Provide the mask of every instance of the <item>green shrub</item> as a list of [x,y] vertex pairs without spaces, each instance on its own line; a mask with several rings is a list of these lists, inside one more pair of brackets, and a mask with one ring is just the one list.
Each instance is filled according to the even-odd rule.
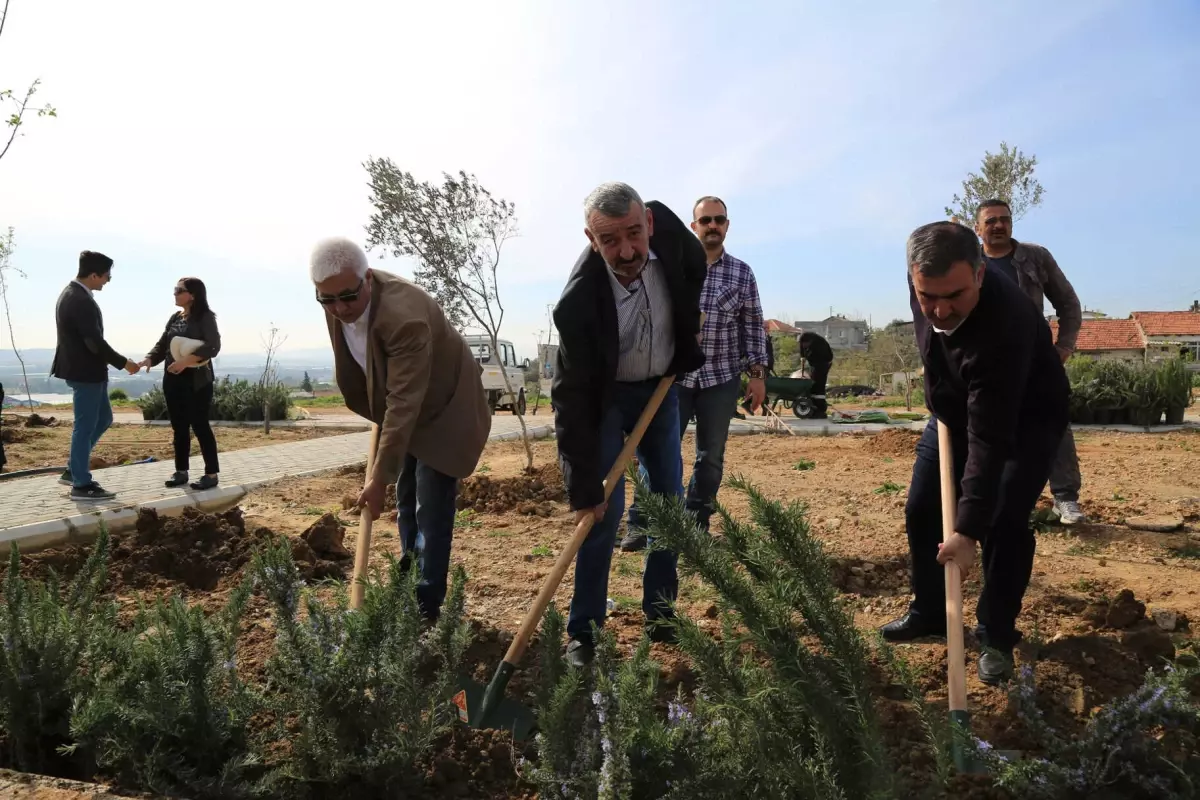
[[471,636],[464,621],[465,573],[457,567],[437,625],[426,635],[416,602],[417,571],[404,571],[395,559],[390,560],[385,581],[368,583],[361,609],[349,611],[345,587],[338,588],[332,601],[324,602],[305,590],[287,544],[281,543],[255,555],[253,571],[274,610],[277,647],[268,665],[270,704],[277,727],[277,738],[287,743],[284,753],[273,762],[263,788],[291,798],[314,793],[343,796],[403,796],[405,788],[419,782],[413,765],[455,721],[457,712],[450,699],[456,691],[458,671]]
[[[15,543],[12,547],[3,591],[4,603],[0,613],[0,715],[5,764],[36,773],[72,771],[62,764],[59,749],[70,744],[70,717],[73,704],[86,702],[93,688],[96,665],[112,662],[106,652],[116,636],[116,606],[98,597],[107,579],[109,537],[103,525],[94,549],[71,583],[64,587],[53,572],[46,580],[27,580],[20,575],[20,556]],[[82,667],[91,661],[92,669]]]
[[109,400],[112,402],[124,402],[129,400],[129,395],[124,389],[118,388],[114,388],[109,393]]
[[161,420],[167,418],[167,408],[164,392],[156,385],[139,397],[136,402],[143,414],[143,418],[147,420]]
[[248,796],[247,768],[254,763],[249,754],[247,726],[260,704],[236,674],[236,649],[240,620],[251,592],[245,581],[231,595],[224,609],[208,618],[199,606],[190,608],[177,596],[140,610],[132,630],[116,637],[111,666],[99,679],[95,693],[77,706],[70,725],[77,746],[94,753],[98,765],[128,787],[200,799]]

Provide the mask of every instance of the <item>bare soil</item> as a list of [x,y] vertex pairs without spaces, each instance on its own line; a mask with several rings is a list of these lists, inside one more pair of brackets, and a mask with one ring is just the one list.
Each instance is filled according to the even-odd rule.
[[[57,420],[50,426],[27,427],[21,417],[5,414],[0,432],[8,461],[5,470],[9,472],[46,467],[64,467],[68,457],[72,427],[70,420]],[[153,426],[114,424],[100,440],[92,455],[92,468],[96,469],[139,461],[149,458],[170,463],[173,459],[172,432],[168,426]],[[268,436],[260,429],[233,427],[213,427],[219,451],[225,452],[342,434],[346,431],[326,428],[274,428]],[[193,437],[191,455],[199,455],[199,448]]]
[[[1076,437],[1085,480],[1081,502],[1090,522],[1068,529],[1050,525],[1039,534],[1037,560],[1020,625],[1032,641],[1018,649],[1018,661],[1036,661],[1039,690],[1051,722],[1069,731],[1081,727],[1095,708],[1138,687],[1148,667],[1184,648],[1199,649],[1194,626],[1200,625],[1200,432],[1161,434],[1085,433]],[[741,474],[768,496],[807,503],[809,522],[832,558],[834,581],[853,607],[857,625],[869,630],[902,614],[907,604],[909,567],[903,513],[917,435],[897,428],[876,436],[847,434],[827,437],[731,436],[726,453],[726,476]],[[287,480],[247,496],[240,510],[216,517],[193,514],[173,521],[144,517],[138,531],[114,543],[114,572],[120,576],[117,592],[127,597],[145,587],[178,589],[214,608],[240,573],[255,544],[272,535],[292,536],[296,554],[323,547],[308,566],[346,575],[357,536],[353,512],[343,502],[362,487],[361,467],[325,476]],[[476,475],[464,482],[453,557],[469,574],[467,607],[476,639],[467,657],[473,678],[486,683],[574,524],[563,497],[554,441],[534,443],[535,475],[524,473],[524,452],[519,442],[489,444]],[[451,736],[426,764],[430,796],[501,798],[528,795],[512,767],[521,752],[500,736],[462,730]],[[1001,749],[1027,749],[1029,738],[1004,692],[975,680],[975,643],[968,638],[968,684],[974,731]],[[919,781],[932,769],[911,704],[881,676],[880,711],[900,773]],[[630,652],[641,637],[641,554],[629,554],[615,551],[608,593],[615,606],[607,623],[621,646]],[[946,646],[918,642],[899,649],[917,667],[928,702],[945,705]],[[273,634],[265,605],[252,602],[240,651],[253,672],[270,654]],[[717,629],[716,594],[706,586],[686,578],[681,584],[680,608],[703,626]],[[661,666],[664,693],[692,689],[692,674],[683,656],[657,643],[651,649]],[[1123,524],[1127,518],[1146,514],[1179,516],[1184,528],[1170,533],[1135,532]],[[381,522],[373,529],[372,562],[400,550],[394,525]],[[537,668],[527,666],[510,683],[510,695],[529,703]],[[70,570],[83,552],[29,555],[30,563]],[[719,499],[737,516],[747,512],[744,497],[724,488]],[[960,787],[963,797],[1002,797],[967,780]],[[979,585],[974,578],[966,583],[967,619],[972,622]],[[555,598],[561,609],[569,604],[574,572],[569,571]],[[1174,630],[1165,631],[1151,617],[1174,611]],[[684,441],[685,465],[693,455],[692,436]]]

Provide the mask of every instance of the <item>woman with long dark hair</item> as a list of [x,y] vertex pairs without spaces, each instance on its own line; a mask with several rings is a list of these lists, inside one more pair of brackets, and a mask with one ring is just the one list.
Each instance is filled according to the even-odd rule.
[[175,304],[181,309],[171,316],[160,339],[140,364],[148,369],[166,361],[162,387],[173,432],[175,472],[164,484],[168,487],[177,487],[188,483],[191,442],[191,432],[195,434],[203,456],[205,475],[189,485],[196,490],[211,489],[218,484],[219,465],[216,440],[209,421],[214,389],[215,374],[211,361],[220,351],[221,343],[215,315],[209,306],[205,284],[198,278],[189,277],[179,280],[174,289]]

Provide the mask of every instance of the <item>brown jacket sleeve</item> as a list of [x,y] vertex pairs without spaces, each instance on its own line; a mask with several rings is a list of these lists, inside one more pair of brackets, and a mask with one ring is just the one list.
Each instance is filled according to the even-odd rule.
[[387,364],[376,367],[386,369],[387,381],[386,408],[380,428],[380,436],[371,477],[386,483],[394,482],[398,476],[423,403],[432,366],[432,335],[426,320],[410,320],[399,325],[390,332],[382,343]]
[[1044,272],[1044,294],[1055,310],[1058,320],[1058,330],[1056,346],[1069,351],[1074,351],[1081,326],[1082,312],[1080,301],[1073,287],[1048,250],[1043,250],[1044,258],[1042,265]]

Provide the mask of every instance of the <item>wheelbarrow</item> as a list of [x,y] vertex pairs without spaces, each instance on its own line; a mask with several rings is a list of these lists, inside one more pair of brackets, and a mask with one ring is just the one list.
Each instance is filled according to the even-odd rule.
[[790,409],[797,418],[808,418],[813,416],[815,412],[815,405],[811,395],[814,382],[807,378],[791,378],[769,375],[765,378],[766,402],[773,410],[780,404],[786,409]]

